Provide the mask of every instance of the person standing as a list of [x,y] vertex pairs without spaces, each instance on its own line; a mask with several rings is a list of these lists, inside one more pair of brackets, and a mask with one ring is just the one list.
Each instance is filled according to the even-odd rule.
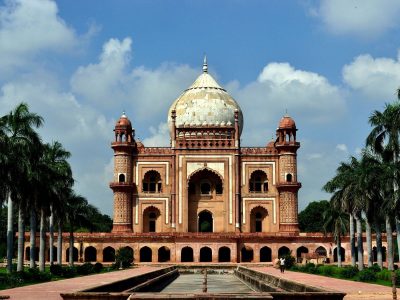
[[285,269],[285,258],[281,257],[279,260],[280,268],[281,273],[284,273]]

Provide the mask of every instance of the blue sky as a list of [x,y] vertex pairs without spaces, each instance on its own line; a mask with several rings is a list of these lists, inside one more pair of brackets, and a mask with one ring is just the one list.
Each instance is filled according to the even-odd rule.
[[72,153],[71,162],[77,182],[75,189],[104,212],[112,213],[112,194],[107,185],[112,176],[112,152],[108,145],[113,137],[112,128],[124,108],[131,119],[137,135],[147,146],[168,145],[169,139],[166,122],[168,108],[179,95],[201,72],[203,54],[207,53],[211,73],[234,97],[243,109],[245,123],[241,141],[244,146],[263,146],[270,140],[280,119],[287,109],[299,127],[298,138],[302,144],[299,153],[299,179],[304,184],[299,194],[299,208],[304,208],[310,201],[329,198],[321,189],[322,185],[333,176],[339,162],[359,153],[369,129],[368,118],[374,109],[382,110],[385,103],[395,100],[395,91],[400,85],[399,39],[400,25],[398,18],[400,11],[400,0],[248,1],[95,1],[6,0],[0,2],[0,114],[8,113],[20,100],[29,103],[31,109],[45,117],[45,126],[40,130],[45,141],[60,140]]

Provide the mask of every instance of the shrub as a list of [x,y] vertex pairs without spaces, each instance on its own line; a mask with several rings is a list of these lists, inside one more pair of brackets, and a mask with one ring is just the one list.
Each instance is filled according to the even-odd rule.
[[37,277],[38,279],[40,275],[38,274],[40,273],[38,268],[29,268],[27,271],[23,272],[21,272],[22,275],[25,280],[37,280]]
[[335,267],[334,266],[326,265],[320,265],[319,267],[318,265],[317,272],[319,273],[326,276],[331,276],[333,275],[335,271]]
[[392,274],[391,274],[392,272],[386,269],[383,269],[376,273],[376,275],[378,279],[386,281],[391,282],[391,278]]
[[62,267],[62,269],[63,277],[70,278],[74,277],[76,274],[76,268],[73,266],[65,266],[67,267]]
[[376,276],[375,272],[368,268],[363,270],[358,273],[358,278],[359,276],[360,281],[367,282],[372,282],[376,281]]
[[81,275],[87,275],[93,273],[94,273],[94,265],[88,262],[77,267],[77,273]]
[[42,282],[50,281],[51,279],[51,274],[48,272],[39,272],[38,276],[36,280]]
[[99,273],[100,273],[103,268],[103,264],[99,262],[96,262],[94,266],[94,272]]
[[50,270],[51,274],[55,275],[56,276],[62,276],[63,274],[63,269],[61,265],[57,264],[53,264],[50,266]]
[[309,273],[313,273],[313,274],[317,273],[316,267],[314,263],[306,263],[308,264],[304,265],[303,270],[304,272]]
[[283,257],[285,260],[285,268],[287,269],[291,269],[295,263],[295,259],[296,261],[295,257],[292,256],[290,252],[289,254],[284,255]]
[[17,273],[14,273],[10,274],[5,274],[5,276],[2,280],[4,284],[10,287],[16,287],[22,285],[24,281]]
[[341,269],[339,273],[342,278],[346,278],[349,279],[355,277],[358,273],[359,272],[357,267],[353,266],[348,266],[341,268]]
[[374,265],[368,268],[369,269],[374,272],[377,273],[381,271],[381,269],[378,264],[374,263],[376,264],[372,264]]
[[116,264],[116,268],[120,268],[121,263],[123,268],[127,268],[127,267],[131,266],[131,265],[133,261],[133,256],[131,251],[127,248],[119,248],[116,253],[115,257],[116,261],[115,266]]

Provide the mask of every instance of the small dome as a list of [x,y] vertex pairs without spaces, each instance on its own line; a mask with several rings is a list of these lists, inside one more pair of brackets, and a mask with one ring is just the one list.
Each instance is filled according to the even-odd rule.
[[295,121],[290,117],[291,116],[286,115],[280,120],[279,125],[279,129],[296,129]]
[[171,114],[174,109],[176,113],[176,127],[182,127],[188,125],[190,127],[196,124],[202,124],[206,123],[210,126],[222,126],[228,123],[233,124],[235,123],[235,111],[238,111],[239,134],[241,134],[243,127],[243,117],[241,109],[237,103],[214,79],[208,72],[207,62],[205,60],[203,67],[203,73],[196,79],[194,83],[179,96],[170,107],[168,115],[168,122],[171,131],[172,129],[172,121]]
[[125,116],[125,112],[123,112],[122,116],[120,118],[116,123],[116,127],[125,126],[130,127],[132,126],[130,121],[126,115]]
[[137,141],[136,142],[136,147],[139,148],[144,148],[144,144],[139,140]]

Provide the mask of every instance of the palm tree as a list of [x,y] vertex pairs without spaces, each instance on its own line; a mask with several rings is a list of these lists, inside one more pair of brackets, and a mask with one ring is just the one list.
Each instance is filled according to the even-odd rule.
[[89,215],[88,201],[83,197],[74,193],[71,189],[67,197],[66,206],[66,218],[68,223],[69,229],[69,263],[71,267],[74,263],[73,255],[74,245],[74,231],[77,227],[82,226],[90,226],[88,215]]
[[[51,187],[49,192],[48,207],[50,215],[49,226],[50,265],[54,260],[53,246],[54,242],[54,211],[62,207],[62,203],[64,199],[63,195],[65,188],[71,187],[73,183],[71,168],[67,160],[70,156],[70,153],[64,149],[61,143],[57,142],[54,142],[50,145],[46,145],[45,160],[46,165],[49,166],[51,176],[48,177],[48,182]],[[60,216],[63,212],[61,210],[59,214]],[[44,257],[44,252],[40,254]],[[59,252],[61,252],[61,248],[59,248]]]
[[357,234],[358,262],[359,268],[363,269],[363,245],[361,225],[362,197],[362,188],[359,180],[360,166],[360,162],[355,157],[351,157],[349,163],[342,162],[337,169],[336,174],[331,180],[327,182],[323,188],[326,191],[330,193],[336,193],[332,200],[336,203],[332,204],[341,211],[349,215],[350,232],[349,233],[350,237],[351,253],[352,265],[355,266],[355,252],[354,229],[354,219],[356,220]]
[[[373,128],[367,138],[366,142],[374,151],[376,153],[382,157],[382,159],[386,164],[391,163],[395,167],[398,161],[400,150],[399,134],[400,132],[400,102],[398,101],[392,104],[386,104],[384,112],[375,111],[370,115],[369,122],[373,127]],[[386,204],[385,207],[387,208],[385,221],[387,234],[388,252],[388,265],[389,269],[393,269],[393,253],[388,249],[393,247],[391,223],[391,217],[394,218],[396,226],[398,248],[400,254],[400,225],[399,214],[395,211],[394,217],[390,215],[399,204],[398,203],[397,191],[399,186],[399,181],[400,179],[392,174],[390,191],[388,189],[385,194],[387,198],[385,200]]]
[[2,169],[4,167],[3,176],[4,184],[7,190],[8,198],[7,255],[7,268],[8,272],[12,272],[13,244],[13,204],[18,198],[18,190],[15,184],[21,176],[26,173],[24,171],[28,162],[25,154],[33,145],[41,143],[40,138],[34,128],[40,127],[44,121],[39,115],[30,112],[27,104],[21,103],[12,111],[9,114],[2,117],[0,123],[3,142],[6,146],[2,155],[7,157],[3,161]]
[[341,211],[339,207],[337,207],[337,203],[339,203],[336,198],[341,198],[343,191],[337,191],[332,195],[329,208],[325,211],[323,215],[324,219],[324,228],[325,234],[329,232],[333,234],[334,239],[336,243],[337,259],[338,267],[342,267],[341,246],[341,236],[347,232],[347,215]]

